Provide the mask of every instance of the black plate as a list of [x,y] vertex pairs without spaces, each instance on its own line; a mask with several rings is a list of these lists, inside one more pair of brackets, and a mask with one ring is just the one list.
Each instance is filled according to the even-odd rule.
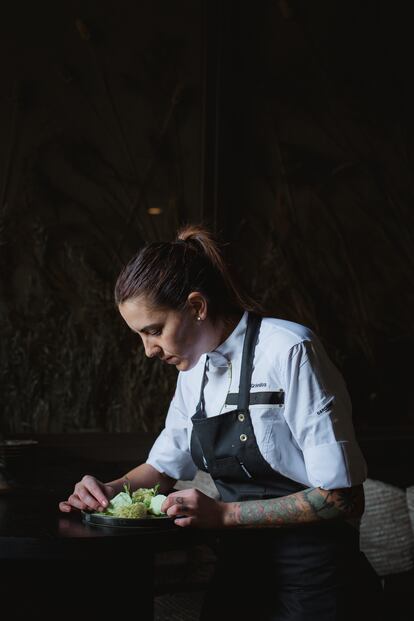
[[94,526],[104,526],[114,528],[140,528],[144,527],[159,528],[168,528],[175,527],[174,520],[168,516],[150,517],[136,519],[132,518],[122,518],[81,511],[82,515],[82,519],[84,523]]

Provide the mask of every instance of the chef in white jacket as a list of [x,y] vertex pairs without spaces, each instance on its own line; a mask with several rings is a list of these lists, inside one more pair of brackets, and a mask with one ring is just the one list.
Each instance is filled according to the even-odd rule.
[[[216,571],[202,612],[202,620],[217,618],[219,602],[229,602],[235,618],[283,621],[334,621],[380,614],[381,584],[359,547],[358,523],[364,508],[363,482],[368,471],[353,430],[351,401],[344,381],[316,335],[303,325],[264,315],[261,307],[237,288],[215,238],[204,226],[184,226],[175,241],[148,243],[123,269],[114,288],[117,306],[128,327],[141,336],[147,355],[175,365],[179,372],[176,389],[163,428],[145,462],[126,474],[132,488],[160,486],[161,491],[169,494],[162,508],[180,527],[216,528],[229,535],[218,538]],[[77,509],[101,510],[122,487],[125,477],[106,483],[87,475],[75,487],[73,495],[59,505],[62,511]],[[221,497],[215,500],[195,489],[171,491],[177,479],[191,480],[199,469],[210,474]]]

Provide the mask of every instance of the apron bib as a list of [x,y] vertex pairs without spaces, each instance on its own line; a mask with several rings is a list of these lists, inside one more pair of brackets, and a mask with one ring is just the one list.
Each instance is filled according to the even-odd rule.
[[[206,365],[204,370],[199,402],[195,413],[192,418],[193,428],[191,439],[191,453],[194,461],[198,468],[211,474],[223,501],[227,502],[284,496],[305,489],[304,485],[275,472],[260,453],[255,437],[249,409],[251,395],[250,389],[255,347],[262,318],[250,313],[244,341],[239,390],[237,397],[237,409],[212,417],[206,417],[204,405],[204,389],[206,374]],[[279,404],[283,403],[283,392],[278,398]],[[266,402],[266,393],[261,393],[265,404]]]

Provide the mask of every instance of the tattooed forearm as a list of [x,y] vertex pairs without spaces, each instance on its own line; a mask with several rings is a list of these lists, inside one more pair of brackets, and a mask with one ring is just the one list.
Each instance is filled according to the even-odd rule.
[[360,516],[363,512],[364,506],[364,495],[362,485],[353,487],[326,491],[320,488],[311,488],[303,491],[302,493],[310,508],[318,519],[328,519],[354,517]]
[[324,490],[320,488],[309,488],[303,491],[280,498],[229,503],[226,519],[227,524],[257,527],[267,526],[280,527],[304,523],[308,523],[339,518],[356,517],[362,515],[364,507],[364,501],[363,486],[359,485],[354,487],[332,490]]

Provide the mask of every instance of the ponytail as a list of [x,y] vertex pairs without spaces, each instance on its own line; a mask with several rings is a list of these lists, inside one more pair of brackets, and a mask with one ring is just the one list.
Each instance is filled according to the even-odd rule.
[[188,224],[178,229],[176,241],[168,242],[153,242],[145,245],[141,250],[124,268],[118,278],[115,288],[115,301],[118,306],[127,300],[143,296],[149,305],[159,308],[182,310],[186,307],[188,295],[193,291],[197,291],[205,297],[208,303],[209,315],[212,321],[246,310],[263,315],[264,309],[242,290],[223,257],[219,241],[207,227],[197,224]]

